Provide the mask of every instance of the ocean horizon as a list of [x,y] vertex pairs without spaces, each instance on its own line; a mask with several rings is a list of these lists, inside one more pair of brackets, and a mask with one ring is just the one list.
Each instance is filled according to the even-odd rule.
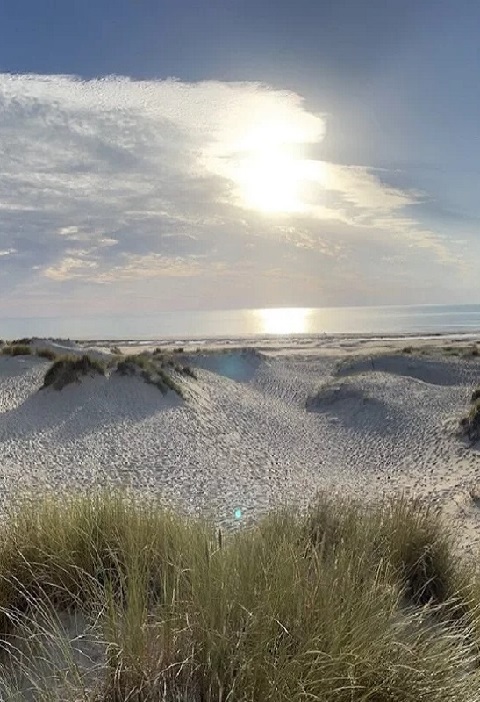
[[480,332],[480,304],[468,304],[450,305],[430,304],[426,305],[401,305],[357,307],[329,307],[319,308],[285,307],[227,310],[162,312],[154,315],[97,317],[92,316],[11,318],[0,319],[0,337],[7,339],[33,336],[83,340],[92,339],[125,340],[176,340],[226,338],[353,334],[402,335],[456,333],[466,334]]

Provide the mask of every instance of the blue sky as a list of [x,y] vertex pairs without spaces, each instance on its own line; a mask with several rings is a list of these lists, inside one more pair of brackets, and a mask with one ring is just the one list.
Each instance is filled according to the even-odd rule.
[[0,317],[74,316],[79,308],[103,314],[149,314],[168,309],[205,309],[269,306],[480,302],[478,264],[480,101],[480,5],[469,1],[347,0],[341,2],[240,0],[210,1],[86,0],[6,0],[0,6],[0,149],[3,153],[0,177]]

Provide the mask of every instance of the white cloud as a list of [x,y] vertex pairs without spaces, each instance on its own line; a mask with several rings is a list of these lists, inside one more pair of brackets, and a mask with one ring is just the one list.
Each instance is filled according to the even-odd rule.
[[144,255],[124,255],[120,264],[112,267],[96,276],[91,278],[92,282],[98,282],[103,283],[163,277],[191,277],[199,274],[202,269],[200,261],[194,259],[186,260],[180,257],[152,253]]
[[81,258],[77,258],[70,256],[66,256],[62,261],[55,265],[49,267],[44,270],[44,274],[48,279],[59,281],[69,280],[75,278],[79,278],[89,274],[91,270],[96,268],[98,264],[94,261],[85,260]]
[[381,183],[376,175],[364,167],[339,165],[328,163],[327,167],[326,188],[341,193],[345,201],[364,211],[375,212],[390,212],[398,210],[408,205],[416,204],[421,193],[412,193],[395,188],[389,187]]
[[[67,76],[0,76],[0,253],[2,263],[0,283],[18,299],[22,290],[35,290],[37,295],[51,295],[51,287],[97,283],[117,289],[143,279],[169,290],[175,277],[189,294],[197,283],[203,306],[218,306],[217,276],[236,276],[240,307],[245,291],[272,298],[276,292],[259,285],[267,270],[281,272],[300,301],[303,288],[312,297],[320,284],[334,288],[349,270],[351,286],[383,257],[406,256],[412,267],[412,275],[432,256],[438,264],[458,265],[459,253],[412,216],[412,209],[424,196],[387,185],[378,173],[363,167],[326,163],[308,158],[308,145],[320,145],[325,135],[325,118],[308,110],[300,95],[254,83],[184,83],[174,80],[143,82],[111,77],[87,82]],[[239,196],[239,184],[234,165],[253,152],[272,153],[279,148],[285,156],[278,164],[296,164],[303,179],[301,194],[305,206],[298,211],[268,213],[257,211]],[[0,311],[8,308],[9,300],[5,294],[0,303]],[[297,277],[291,278],[291,265],[297,266]],[[275,163],[264,171],[275,173]]]

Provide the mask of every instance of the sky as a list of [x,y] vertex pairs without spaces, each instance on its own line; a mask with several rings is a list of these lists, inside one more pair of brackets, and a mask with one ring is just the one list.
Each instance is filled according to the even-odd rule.
[[0,319],[52,317],[73,320],[80,316],[142,316],[165,312],[246,308],[480,302],[479,186],[480,120],[480,4],[465,0],[368,0],[295,0],[98,0],[5,0],[0,5]]

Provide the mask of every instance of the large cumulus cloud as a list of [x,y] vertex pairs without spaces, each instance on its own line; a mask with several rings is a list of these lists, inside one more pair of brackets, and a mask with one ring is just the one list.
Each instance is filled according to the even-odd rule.
[[[0,80],[0,313],[35,314],[42,309],[64,314],[98,299],[104,311],[120,312],[134,294],[140,311],[171,307],[214,307],[272,304],[340,304],[361,296],[368,303],[382,285],[379,262],[395,296],[405,285],[406,268],[414,278],[428,262],[460,272],[464,263],[443,238],[420,224],[412,210],[426,196],[390,187],[387,175],[354,165],[309,161],[309,145],[320,145],[325,135],[326,117],[308,110],[301,97],[292,92],[273,90],[263,84],[206,82],[189,84],[173,80],[142,82],[113,77],[86,82],[71,76],[1,75]],[[303,149],[303,161],[314,175],[320,168],[323,178],[311,177],[302,211],[264,214],[240,199],[234,164],[248,137],[260,126],[268,135],[268,125],[280,125],[286,145]],[[432,287],[436,281],[427,274],[423,281]]]

